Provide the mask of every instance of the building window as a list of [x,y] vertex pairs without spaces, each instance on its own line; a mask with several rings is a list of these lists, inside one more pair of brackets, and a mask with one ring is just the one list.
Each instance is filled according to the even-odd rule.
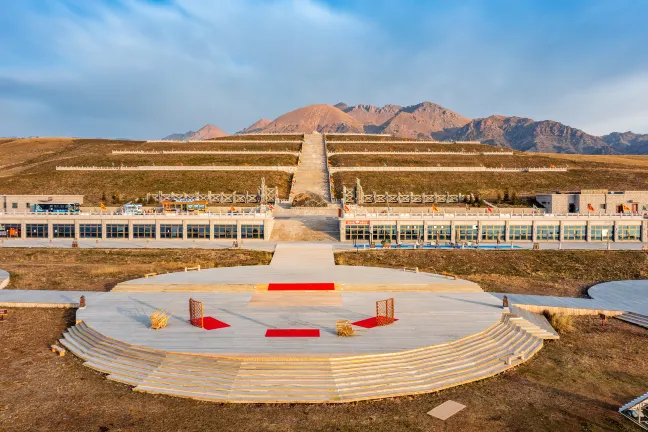
[[133,238],[143,238],[150,239],[155,238],[156,229],[155,224],[138,224],[133,226]]
[[22,228],[21,224],[0,224],[0,238],[21,238]]
[[587,229],[586,225],[568,225],[563,227],[564,231],[564,240],[572,241],[585,240],[586,236]]
[[26,203],[26,207],[27,209],[31,209],[31,204],[30,203]]
[[226,225],[214,225],[214,239],[235,239],[237,236],[237,224],[228,224]]
[[209,225],[187,225],[187,238],[196,239],[196,238],[201,239],[209,238]]
[[102,228],[101,224],[80,224],[80,238],[102,238]]
[[264,239],[264,225],[241,225],[241,239]]
[[12,203],[12,209],[17,209],[18,207],[18,203]]
[[462,241],[476,241],[478,234],[478,229],[476,225],[458,225],[455,227],[456,239],[457,242]]
[[614,229],[612,225],[595,225],[591,226],[590,225],[591,240],[596,241],[606,241],[610,240],[610,241],[614,240]]
[[637,225],[632,226],[622,225],[618,225],[617,228],[617,241],[641,241],[641,227]]
[[558,241],[560,233],[560,225],[541,225],[537,227],[538,235],[538,240],[547,241]]
[[396,240],[397,233],[397,229],[396,225],[373,225],[373,240],[377,241],[388,240]]
[[26,224],[26,238],[48,238],[48,224]]
[[420,241],[424,240],[423,239],[423,225],[400,225],[400,240]]
[[533,230],[532,225],[511,225],[509,228],[510,232],[509,237],[511,241],[531,241],[532,239]]
[[480,228],[482,232],[481,237],[482,240],[490,241],[494,241],[498,240],[503,241],[505,240],[505,225],[484,225]]
[[57,238],[75,238],[75,229],[74,224],[53,224],[52,229],[53,229],[53,233],[52,237]]
[[127,224],[106,224],[106,238],[128,238],[129,235],[128,226]]
[[357,225],[346,225],[346,240],[369,240],[371,235],[368,224]]
[[451,227],[448,225],[428,225],[428,241],[449,241],[451,238]]
[[183,239],[183,226],[178,224],[160,224],[160,238],[165,239]]

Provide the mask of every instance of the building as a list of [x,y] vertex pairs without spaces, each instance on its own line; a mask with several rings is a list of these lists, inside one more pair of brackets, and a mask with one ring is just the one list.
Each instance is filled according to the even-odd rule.
[[648,213],[648,191],[627,191],[623,192],[603,190],[582,190],[579,192],[556,192],[549,194],[536,194],[536,200],[546,209],[547,213],[554,214],[579,213],[583,214],[587,213],[616,214],[631,213],[635,214],[644,213]]
[[20,213],[31,212],[33,205],[41,203],[74,203],[83,204],[84,199],[84,195],[0,195],[0,212],[7,213]]
[[392,243],[426,243],[439,241],[441,245],[447,243],[478,242],[482,243],[547,242],[648,242],[648,218],[638,214],[565,214],[561,215],[543,214],[460,213],[452,214],[429,213],[413,214],[376,213],[347,213],[340,220],[340,240],[364,243],[380,243],[384,241]]
[[0,216],[0,240],[16,241],[28,239],[62,239],[131,240],[164,240],[168,239],[183,240],[269,240],[274,220],[271,214],[261,213],[228,214],[176,215],[128,215],[80,214],[75,215],[55,214],[40,215],[36,214],[21,215],[8,213]]

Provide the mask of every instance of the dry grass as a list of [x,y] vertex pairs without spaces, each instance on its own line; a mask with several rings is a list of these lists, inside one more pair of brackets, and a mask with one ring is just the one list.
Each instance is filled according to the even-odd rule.
[[561,315],[545,311],[543,314],[548,320],[554,329],[560,334],[568,333],[574,330],[574,317],[569,315]]
[[8,289],[42,289],[108,291],[118,283],[140,277],[147,273],[180,271],[186,266],[200,265],[204,268],[237,266],[238,265],[264,265],[269,263],[272,255],[268,252],[241,250],[166,249],[43,249],[5,248],[0,251],[0,268],[10,272],[11,277]]
[[343,184],[349,189],[355,184],[356,178],[360,179],[365,193],[373,192],[382,193],[386,191],[393,193],[430,193],[434,192],[441,193],[474,193],[486,199],[493,199],[505,189],[515,191],[519,197],[535,197],[536,193],[550,192],[555,190],[566,191],[586,189],[631,190],[648,190],[648,170],[640,170],[634,169],[575,169],[565,172],[541,172],[519,173],[486,172],[480,173],[462,172],[458,173],[440,172],[389,172],[387,176],[382,172],[338,172],[333,175],[336,197],[340,198]]
[[345,135],[329,134],[325,134],[325,140],[330,142],[335,141],[367,141],[368,145],[374,142],[388,141],[392,141],[396,140],[401,141],[408,141],[424,143],[426,141],[418,141],[414,139],[397,137],[391,136],[373,136],[361,134],[353,135]]
[[423,153],[427,151],[439,152],[443,151],[448,152],[471,152],[475,151],[482,152],[511,151],[512,150],[485,144],[464,144],[442,143],[433,143],[425,141],[413,141],[410,143],[392,143],[381,141],[358,143],[348,143],[344,141],[335,140],[337,141],[327,141],[327,148],[329,152],[356,151],[356,152],[371,151],[417,151]]
[[259,135],[255,134],[245,134],[243,135],[233,135],[211,139],[212,141],[227,140],[236,140],[245,141],[249,140],[270,141],[278,141],[287,140],[285,141],[303,140],[305,134],[263,134]]
[[648,255],[638,251],[610,251],[526,250],[501,251],[449,250],[418,250],[374,251],[336,253],[335,257],[338,264],[396,268],[417,267],[424,272],[453,274],[461,278],[477,282],[486,291],[525,294],[554,295],[576,297],[586,297],[586,289],[597,283],[614,280],[627,279],[648,279]]
[[[646,330],[615,320],[602,328],[597,318],[581,317],[574,319],[575,330],[561,336],[561,340],[548,342],[534,358],[515,369],[489,379],[433,394],[350,404],[312,405],[260,405],[218,404],[133,392],[131,387],[106,380],[103,375],[83,366],[81,361],[70,354],[59,358],[48,349],[74,321],[74,311],[57,309],[9,310],[9,319],[0,325],[2,374],[0,378],[0,427],[4,432],[25,431],[203,431],[209,430],[245,432],[274,431],[386,431],[390,432],[413,431],[429,432],[446,430],[472,432],[491,431],[635,431],[635,427],[616,412],[619,406],[643,393],[648,379],[648,359],[644,351]],[[424,413],[449,399],[463,403],[468,408],[444,423]]]

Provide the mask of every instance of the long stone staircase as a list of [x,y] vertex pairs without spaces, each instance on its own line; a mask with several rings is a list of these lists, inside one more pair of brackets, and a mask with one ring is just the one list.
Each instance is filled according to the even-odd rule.
[[60,341],[66,348],[85,361],[85,365],[108,375],[108,379],[134,386],[134,390],[218,402],[273,403],[312,403],[347,402],[432,392],[486,378],[502,372],[527,360],[543,347],[543,337],[509,314],[503,314],[501,320],[482,332],[449,343],[394,353],[340,357],[240,357],[223,357],[174,353],[132,345],[104,336],[82,322],[68,329]]
[[295,175],[295,183],[293,187],[293,191],[295,195],[307,192],[312,192],[321,196],[329,203],[331,199],[330,194],[325,146],[324,135],[316,133],[305,134],[301,154],[301,161]]

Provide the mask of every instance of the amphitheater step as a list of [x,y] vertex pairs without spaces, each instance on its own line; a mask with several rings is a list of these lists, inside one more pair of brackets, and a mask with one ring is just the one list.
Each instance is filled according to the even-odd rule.
[[621,315],[615,317],[622,320],[648,329],[648,316],[635,313],[631,312],[628,312]]
[[501,372],[530,358],[543,346],[542,338],[537,335],[537,329],[528,325],[529,321],[505,313],[500,321],[482,332],[453,342],[402,352],[334,358],[274,359],[253,358],[241,359],[172,353],[132,345],[104,336],[83,323],[71,327],[60,341],[72,353],[85,360],[85,365],[108,375],[108,379],[134,386],[134,390],[217,402],[246,402],[311,403],[355,401],[431,392],[485,378]]
[[511,312],[511,320],[516,321],[518,325],[535,335],[543,339],[559,339],[559,335],[543,315],[536,314],[516,306],[511,306],[510,310]]

